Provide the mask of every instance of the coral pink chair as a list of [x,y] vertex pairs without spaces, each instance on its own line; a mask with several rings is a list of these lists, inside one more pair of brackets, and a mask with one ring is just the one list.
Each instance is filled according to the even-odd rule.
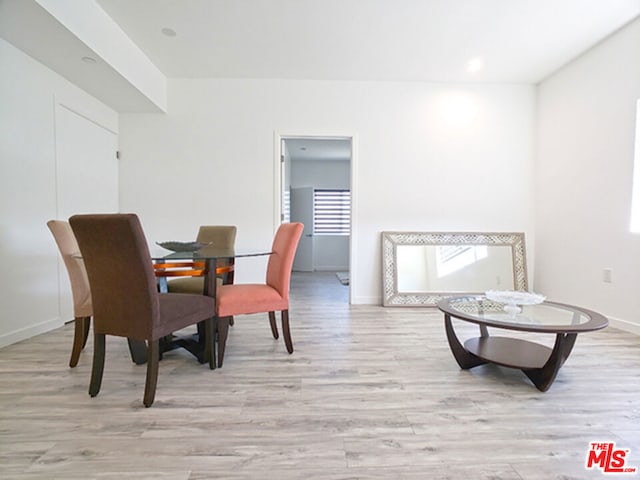
[[269,258],[266,275],[266,284],[244,284],[222,285],[218,287],[216,297],[218,336],[218,367],[222,366],[224,357],[230,317],[238,315],[268,312],[273,338],[279,338],[275,317],[275,312],[280,310],[283,333],[287,350],[290,354],[294,351],[290,332],[288,311],[289,307],[289,291],[292,266],[298,243],[303,230],[303,223],[286,223],[279,227],[273,240],[272,253]]
[[77,365],[80,354],[86,343],[90,327],[90,322],[93,312],[90,289],[86,271],[75,236],[68,222],[60,220],[50,220],[47,224],[55,240],[65,265],[71,286],[74,312],[75,332],[69,366],[73,368]]

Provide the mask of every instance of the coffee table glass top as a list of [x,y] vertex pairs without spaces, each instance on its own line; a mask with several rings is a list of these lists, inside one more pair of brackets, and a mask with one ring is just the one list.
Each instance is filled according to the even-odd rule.
[[438,307],[444,312],[468,321],[485,325],[515,330],[549,332],[580,332],[596,330],[607,326],[608,322],[604,316],[586,309],[553,302],[544,302],[540,304],[521,306],[521,312],[515,314],[504,312],[504,304],[489,300],[482,296],[463,296],[461,297],[449,297],[438,303]]

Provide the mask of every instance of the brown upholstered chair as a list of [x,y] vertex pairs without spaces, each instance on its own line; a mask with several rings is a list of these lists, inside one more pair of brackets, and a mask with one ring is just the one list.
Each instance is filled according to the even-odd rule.
[[50,220],[47,225],[53,235],[65,265],[70,282],[73,302],[75,329],[74,338],[69,366],[76,367],[80,354],[86,343],[90,327],[90,321],[93,314],[90,289],[86,271],[83,260],[80,255],[80,251],[71,227],[68,222],[60,220]]
[[216,297],[218,340],[218,367],[222,366],[224,357],[230,317],[242,314],[249,314],[263,312],[268,312],[273,338],[279,338],[275,317],[275,312],[280,311],[284,339],[287,350],[290,354],[294,351],[290,332],[288,311],[289,307],[289,294],[291,271],[298,243],[302,233],[303,223],[286,223],[279,226],[274,239],[271,254],[269,258],[266,275],[266,282],[262,284],[246,284],[222,285],[217,288]]
[[215,368],[212,318],[215,313],[214,299],[203,295],[177,294],[159,294],[147,243],[138,217],[134,214],[95,214],[91,215],[74,215],[69,221],[77,239],[85,263],[92,294],[94,321],[94,351],[92,372],[89,393],[93,397],[99,393],[104,368],[105,350],[105,335],[113,335],[148,342],[147,369],[143,404],[148,408],[154,401],[157,382],[160,338],[199,322],[205,322],[205,357],[209,362],[211,368]]
[[[206,243],[219,248],[228,248],[232,249],[234,247],[237,230],[235,226],[201,226],[196,239],[197,242]],[[186,277],[169,280],[167,283],[168,292],[173,293],[185,293],[202,294],[204,290],[204,279],[201,272],[193,277]],[[233,279],[233,269],[230,272],[220,275],[218,282],[219,284],[223,283],[222,279],[224,275],[227,275],[225,283],[232,283]],[[232,260],[219,260],[217,267],[221,269],[229,265]]]

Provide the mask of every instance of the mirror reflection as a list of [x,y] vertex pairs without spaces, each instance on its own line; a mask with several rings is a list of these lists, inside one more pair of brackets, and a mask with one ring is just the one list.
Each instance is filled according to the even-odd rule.
[[513,289],[514,283],[511,246],[467,245],[449,245],[435,246],[413,245],[399,245],[396,251],[398,292],[452,292],[498,290]]
[[383,305],[388,306],[418,305],[433,306],[442,298],[453,295],[482,293],[488,290],[527,290],[527,277],[525,256],[524,233],[416,232],[383,232]]

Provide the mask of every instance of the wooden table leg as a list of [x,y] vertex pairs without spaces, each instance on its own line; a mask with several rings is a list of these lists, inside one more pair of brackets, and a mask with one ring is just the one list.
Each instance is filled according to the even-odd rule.
[[208,360],[209,366],[212,370],[216,368],[217,360],[216,356],[215,335],[216,328],[215,323],[215,319],[210,319],[202,323],[204,324],[205,336],[205,343],[204,358]]
[[229,317],[217,317],[217,322],[218,348],[218,359],[217,366],[222,367],[223,363],[229,327]]
[[544,366],[538,369],[524,369],[522,370],[538,389],[543,392],[547,391],[555,379],[560,368],[564,363],[568,357],[574,345],[577,338],[577,333],[566,334],[560,333],[556,335],[556,340],[552,352]]
[[445,329],[449,345],[456,361],[462,369],[468,369],[486,363],[486,362],[465,349],[458,339],[453,328],[450,315],[445,313],[444,317]]

